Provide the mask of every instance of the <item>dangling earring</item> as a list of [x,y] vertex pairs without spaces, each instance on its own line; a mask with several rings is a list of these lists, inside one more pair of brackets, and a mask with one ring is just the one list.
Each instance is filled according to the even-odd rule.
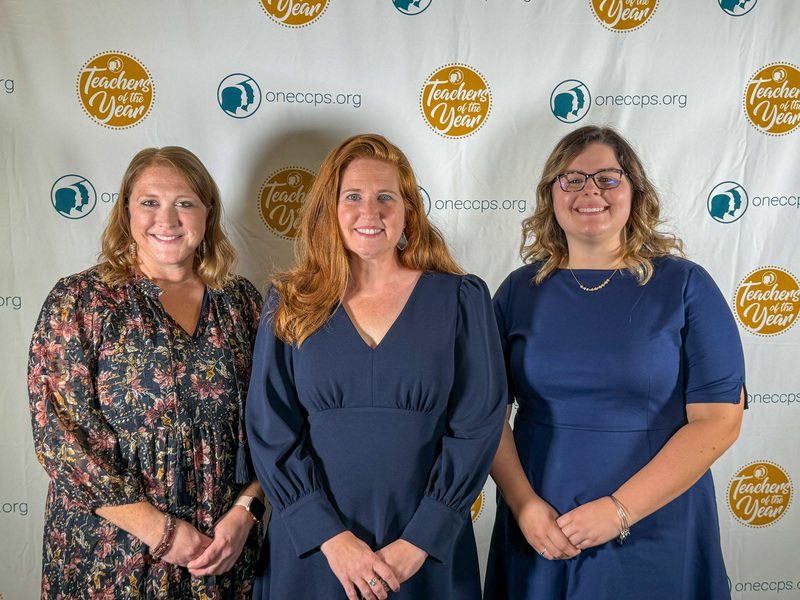
[[134,264],[136,262],[137,252],[137,246],[136,241],[132,242],[129,248],[129,252],[131,260]]
[[396,245],[399,250],[402,251],[407,247],[408,243],[408,241],[404,231],[403,231]]
[[207,251],[207,247],[205,239],[203,239],[201,243],[200,252],[200,256],[201,260],[204,260],[206,256]]

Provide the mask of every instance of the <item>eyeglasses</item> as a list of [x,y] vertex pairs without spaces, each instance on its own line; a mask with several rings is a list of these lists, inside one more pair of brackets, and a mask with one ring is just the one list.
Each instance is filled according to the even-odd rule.
[[575,171],[570,171],[560,175],[556,178],[562,190],[569,192],[578,192],[584,189],[589,178],[593,179],[597,188],[602,189],[613,189],[620,185],[622,178],[626,173],[619,169],[605,169],[592,174],[587,174]]

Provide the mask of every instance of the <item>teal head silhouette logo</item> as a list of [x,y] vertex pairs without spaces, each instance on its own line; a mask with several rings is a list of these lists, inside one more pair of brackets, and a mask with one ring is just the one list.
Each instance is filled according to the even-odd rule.
[[729,15],[739,17],[737,16],[742,16],[750,12],[755,6],[758,0],[718,0],[720,8]]
[[51,189],[51,202],[56,211],[65,218],[74,219],[80,219],[86,217],[95,208],[97,201],[97,195],[94,187],[88,179],[79,175],[71,174],[60,177],[53,185]]
[[739,220],[744,214],[747,209],[749,202],[748,196],[746,190],[738,183],[731,181],[726,181],[716,185],[709,194],[707,200],[707,209],[711,217],[719,223],[727,224]]
[[247,118],[256,112],[260,106],[262,97],[260,88],[255,80],[248,75],[237,73],[228,76],[222,80],[218,87],[217,97],[220,108],[229,116],[240,119]]
[[429,215],[432,207],[430,196],[426,190],[422,186],[418,186],[419,191],[422,198],[426,216]]
[[396,9],[403,14],[413,16],[422,13],[429,7],[433,0],[392,0],[393,3]]
[[559,120],[566,123],[574,123],[582,119],[588,112],[591,105],[591,95],[587,86],[579,80],[570,79],[562,82],[556,86],[551,94],[550,103],[550,107],[553,115]]

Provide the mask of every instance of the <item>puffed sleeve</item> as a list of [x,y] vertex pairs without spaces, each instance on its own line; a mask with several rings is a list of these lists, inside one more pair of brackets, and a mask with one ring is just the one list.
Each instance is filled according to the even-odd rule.
[[248,279],[236,275],[231,284],[220,297],[223,304],[219,318],[231,346],[231,357],[234,367],[233,374],[237,390],[237,399],[240,418],[238,434],[239,438],[236,459],[236,483],[243,484],[253,481],[255,475],[244,431],[245,409],[253,358],[253,352],[262,306],[262,296]]
[[451,561],[458,535],[470,517],[469,512],[487,477],[500,440],[506,405],[506,388],[500,341],[489,294],[484,282],[475,276],[467,275],[462,278],[459,293],[455,342],[454,381],[448,402],[446,431],[440,442],[440,450],[430,474],[423,498],[401,537],[425,551],[434,559],[444,563]]
[[738,403],[744,383],[745,372],[742,345],[734,319],[727,303],[710,275],[700,265],[694,265],[688,275],[684,292],[685,325],[682,334],[685,403]]
[[257,334],[260,315],[262,310],[263,298],[254,285],[247,279],[243,277],[238,277],[237,280],[239,292],[239,312],[242,319],[241,325],[246,330],[250,347],[254,347],[255,339]]
[[277,294],[272,290],[266,297],[255,345],[253,366],[246,410],[246,426],[252,459],[260,484],[273,507],[280,515],[287,529],[298,557],[318,549],[321,544],[346,529],[329,500],[320,478],[320,472],[309,449],[307,413],[299,402],[294,381],[292,347],[275,337],[271,312],[277,304]]
[[53,289],[45,301],[36,325],[30,348],[28,370],[28,384],[33,436],[38,459],[48,473],[57,492],[86,510],[108,505],[121,505],[147,500],[139,474],[128,470],[123,460],[115,431],[103,416],[95,387],[97,372],[97,355],[101,326],[96,290],[79,276],[62,279]]

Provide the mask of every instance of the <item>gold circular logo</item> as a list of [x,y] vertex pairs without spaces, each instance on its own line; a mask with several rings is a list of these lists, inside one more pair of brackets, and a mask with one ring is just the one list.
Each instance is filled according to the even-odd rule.
[[652,17],[658,6],[658,0],[591,0],[592,11],[599,22],[607,29],[617,32],[629,32],[644,26]]
[[780,267],[770,266],[754,270],[741,281],[734,295],[734,314],[741,325],[755,335],[770,336],[781,334],[793,326],[800,311],[800,285],[793,275]]
[[485,507],[485,489],[482,489],[480,493],[475,501],[471,507],[470,511],[471,521],[474,523],[479,519]]
[[155,93],[152,79],[146,67],[131,55],[123,52],[108,52],[94,56],[81,67],[77,82],[77,92],[84,111],[95,121],[101,125],[115,129],[125,129],[136,125],[148,115],[153,105]]
[[800,72],[796,66],[788,63],[772,63],[759,70],[749,81],[744,93],[744,109],[752,125],[764,134],[777,136],[789,134],[800,125]]
[[465,64],[453,63],[444,66],[433,73],[426,81],[420,93],[420,106],[423,117],[431,128],[441,136],[451,138],[459,138],[471,135],[483,126],[491,111],[492,100],[491,91],[480,73]]
[[329,0],[260,0],[263,9],[271,19],[284,26],[294,28],[305,27],[320,18],[327,8]]
[[760,461],[747,464],[731,479],[727,496],[729,508],[736,519],[745,525],[756,528],[769,526],[781,518],[791,503],[793,488],[792,483],[787,473],[777,464],[767,461]]
[[288,240],[294,240],[297,236],[300,209],[315,177],[314,173],[301,167],[288,167],[275,172],[263,183],[259,196],[259,206],[262,219],[269,229],[278,236]]

